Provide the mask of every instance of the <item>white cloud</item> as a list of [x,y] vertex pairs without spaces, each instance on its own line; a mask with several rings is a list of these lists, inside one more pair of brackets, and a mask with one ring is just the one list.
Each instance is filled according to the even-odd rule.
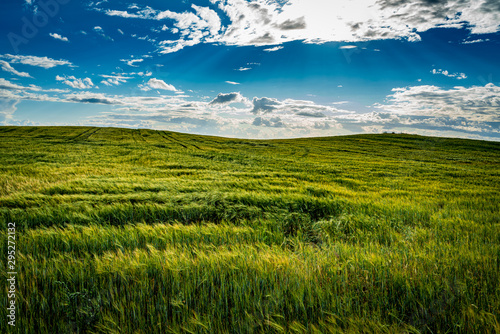
[[472,44],[486,42],[490,40],[488,39],[478,39],[474,40],[467,40],[462,42],[462,44]]
[[7,72],[11,73],[20,77],[27,77],[32,78],[29,74],[29,73],[24,72],[20,72],[14,69],[8,62],[1,60],[0,61],[0,65],[2,70]]
[[0,124],[2,124],[6,125],[13,117],[13,115],[17,109],[16,106],[20,101],[18,100],[0,99]]
[[499,110],[500,106],[500,87],[490,83],[483,86],[474,86],[467,88],[458,86],[451,89],[443,89],[439,87],[427,85],[409,87],[405,88],[395,88],[392,95],[388,96],[388,104],[380,105],[376,105],[377,108],[403,115],[434,116],[455,118],[460,117],[471,121],[492,122],[500,122],[500,116]]
[[154,78],[152,78],[147,82],[147,86],[143,86],[146,88],[154,89],[165,90],[176,92],[178,91],[173,85],[169,84],[168,84],[162,80]]
[[144,59],[120,59],[120,61],[124,62],[128,65],[132,67],[137,67],[139,66],[134,64],[136,63],[139,63],[144,61]]
[[218,105],[228,105],[234,103],[243,103],[248,104],[248,99],[247,99],[238,92],[234,92],[230,93],[219,93],[216,98],[215,98],[208,104],[213,106]]
[[283,49],[283,47],[281,46],[276,46],[276,47],[264,49],[263,51],[268,52],[273,52]]
[[10,63],[19,63],[27,65],[41,67],[47,69],[52,68],[58,66],[65,66],[63,65],[73,66],[73,64],[66,60],[56,60],[46,57],[29,56],[17,55],[5,54],[0,56],[0,58],[5,58],[10,60]]
[[57,81],[61,81],[65,84],[73,88],[78,89],[88,89],[93,87],[94,85],[90,78],[79,79],[73,76],[64,77],[57,75],[56,78]]
[[279,100],[274,98],[264,97],[259,98],[255,96],[252,101],[252,107],[249,112],[257,115],[260,114],[268,114],[279,115],[286,118],[302,119],[302,123],[304,118],[321,118],[333,116],[340,112],[340,110],[334,107],[325,105],[318,105],[312,101],[291,99]]
[[227,83],[233,85],[238,85],[241,83],[230,81],[224,81]]
[[104,30],[103,28],[99,26],[95,26],[93,29],[96,33],[105,39],[112,41],[114,41],[111,37],[107,36],[104,32]]
[[247,71],[253,69],[249,67],[241,67],[237,69],[234,70],[241,71]]
[[65,42],[69,42],[68,38],[66,37],[64,37],[56,33],[49,33],[49,35],[55,39],[60,40]]
[[[500,105],[500,88],[492,84],[477,87],[444,89],[433,86],[421,86],[402,88],[395,88],[384,105],[375,105],[379,112],[361,113],[338,109],[332,106],[318,104],[312,101],[288,99],[281,100],[270,97],[255,97],[250,101],[239,92],[221,93],[211,100],[194,102],[186,100],[187,96],[178,94],[174,96],[154,95],[113,95],[94,93],[87,91],[72,93],[60,90],[45,90],[35,85],[25,86],[19,85],[0,78],[0,101],[21,101],[26,100],[109,105],[111,110],[89,120],[93,125],[120,126],[145,126],[151,128],[158,127],[195,133],[257,138],[279,138],[389,131],[460,137],[469,137],[498,140],[500,136],[498,109]],[[4,120],[12,114],[12,108],[5,106],[11,111],[3,115]],[[124,75],[114,74],[103,78],[124,77]],[[59,81],[74,79],[67,77],[58,77]]]
[[358,47],[355,45],[342,45],[344,46],[340,46],[339,49],[354,49]]
[[199,17],[207,23],[207,29],[209,30],[210,34],[214,36],[217,35],[221,28],[221,21],[219,17],[216,12],[211,9],[207,7],[202,7],[192,4],[192,8],[195,9],[196,12]]
[[446,70],[438,69],[439,70],[433,69],[431,72],[431,73],[436,74],[440,74],[451,78],[455,78],[459,80],[466,79],[467,77],[468,76],[464,73],[451,73]]
[[39,87],[34,85],[26,86],[15,84],[5,79],[1,78],[0,79],[0,89],[13,90],[26,90],[39,91],[42,89]]
[[[105,13],[110,16],[117,16],[125,18],[142,18],[141,15],[128,13],[127,11],[113,10],[107,10]],[[98,28],[99,28],[103,29],[100,27],[96,27],[93,29]]]
[[[16,84],[13,83],[5,79],[1,78],[0,79],[0,91],[2,91],[5,93],[6,90],[11,91],[25,91],[23,92],[30,91],[42,92],[59,93],[64,93],[69,92],[69,90],[53,89],[42,89],[41,87],[31,84],[28,86],[24,86]],[[4,96],[0,96],[0,97],[7,98]]]
[[281,128],[286,127],[286,126],[280,117],[265,118],[261,117],[256,117],[252,123],[252,125],[257,126],[264,126],[268,127]]
[[121,29],[117,29],[120,34],[123,35],[124,35],[124,33]]
[[131,77],[124,76],[122,75],[115,74],[113,75],[99,75],[104,78],[106,79],[104,80],[102,80],[101,83],[107,86],[117,86],[123,83],[124,83],[128,82],[126,81],[133,78]]
[[[349,42],[389,39],[405,39],[409,41],[420,41],[419,33],[438,27],[449,28],[467,28],[474,34],[494,33],[500,30],[500,9],[494,0],[442,0],[438,1],[416,0],[411,1],[395,0],[339,0],[326,2],[322,0],[291,0],[287,1],[265,0],[244,1],[240,0],[225,0],[223,1],[211,1],[213,5],[217,5],[220,15],[210,8],[192,5],[191,10],[180,13],[167,10],[163,11],[147,6],[142,7],[135,5],[127,10],[96,9],[110,16],[163,21],[174,21],[170,31],[179,36],[175,39],[164,41],[159,50],[165,53],[175,52],[189,46],[201,43],[220,43],[230,45],[276,45],[295,40],[301,40],[307,43],[322,43],[330,41]],[[230,23],[222,25],[223,21]],[[353,47],[347,45],[342,48]]]
[[123,104],[120,100],[115,97],[106,96],[105,94],[85,92],[74,93],[65,95],[65,98],[60,100],[62,102],[90,103],[100,104],[117,105]]

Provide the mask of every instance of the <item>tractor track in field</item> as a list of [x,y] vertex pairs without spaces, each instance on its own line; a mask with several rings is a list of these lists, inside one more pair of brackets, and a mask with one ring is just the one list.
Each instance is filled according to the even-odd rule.
[[141,131],[140,129],[136,129],[133,133],[132,135],[134,139],[135,142],[138,143],[138,140],[134,137],[139,137],[141,141],[147,143],[146,139],[142,136]]
[[96,133],[102,129],[100,128],[91,128],[87,130],[86,130],[74,137],[67,140],[69,142],[73,141],[78,141],[87,139],[92,135]]
[[[170,141],[171,142],[176,143],[183,147],[187,149],[189,149],[190,148],[183,143],[183,142],[178,139],[173,137],[173,136],[166,134],[164,131],[160,132],[160,133],[163,138]],[[201,149],[197,146],[197,145],[189,143],[188,145],[190,145],[199,150]]]

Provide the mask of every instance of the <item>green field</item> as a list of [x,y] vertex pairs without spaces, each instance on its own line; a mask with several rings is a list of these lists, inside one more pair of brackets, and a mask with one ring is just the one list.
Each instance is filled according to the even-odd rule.
[[243,140],[183,134],[165,131],[78,127],[0,127],[0,225],[2,281],[6,283],[7,243],[7,223],[16,223],[17,312],[15,329],[7,325],[7,283],[1,287],[0,333],[407,333],[500,333],[500,143],[391,134],[281,140]]

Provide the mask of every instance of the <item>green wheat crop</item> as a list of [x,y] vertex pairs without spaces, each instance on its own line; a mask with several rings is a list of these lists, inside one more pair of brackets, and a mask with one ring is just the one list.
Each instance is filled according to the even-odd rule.
[[[0,333],[35,333],[500,333],[500,143],[391,134],[284,140],[239,140],[162,131],[80,127],[0,127],[0,232],[2,265],[7,262],[7,223],[16,223],[17,315],[15,329],[6,324],[7,286],[0,291]],[[2,282],[8,278],[3,269]]]

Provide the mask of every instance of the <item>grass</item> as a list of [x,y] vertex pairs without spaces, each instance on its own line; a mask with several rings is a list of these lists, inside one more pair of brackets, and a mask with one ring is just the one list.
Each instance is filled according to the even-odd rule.
[[[500,143],[392,134],[262,141],[218,138],[161,131],[74,127],[0,127],[0,232],[2,264],[7,260],[7,222],[17,223],[17,318],[15,330],[0,321],[0,332],[39,333],[500,333]],[[7,305],[7,286],[0,293],[1,305]],[[6,307],[1,307],[0,317],[6,319]]]

